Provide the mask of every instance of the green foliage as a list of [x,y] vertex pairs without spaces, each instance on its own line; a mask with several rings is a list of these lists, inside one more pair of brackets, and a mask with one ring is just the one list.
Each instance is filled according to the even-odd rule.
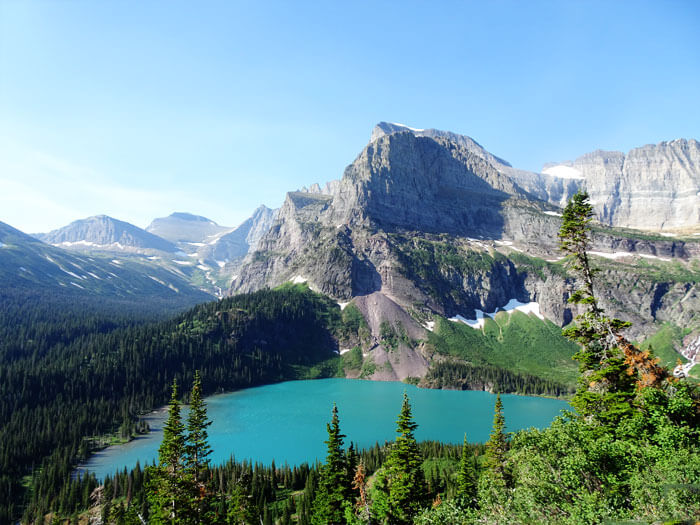
[[434,508],[428,509],[424,509],[414,520],[414,525],[472,525],[477,522],[478,514],[471,509],[465,509],[457,502],[453,500],[444,502]]
[[186,469],[185,458],[187,447],[184,433],[185,427],[181,419],[180,406],[177,396],[177,384],[174,380],[172,387],[171,401],[169,407],[169,414],[163,429],[163,439],[159,448],[159,460],[158,465],[150,468],[150,481],[148,487],[148,497],[150,505],[149,513],[150,521],[156,524],[185,524],[193,522],[195,511],[195,496],[196,486],[192,474]]
[[456,283],[461,282],[462,276],[478,273],[486,273],[492,270],[496,262],[505,262],[505,257],[498,253],[492,255],[484,252],[473,250],[445,240],[433,240],[417,237],[412,238],[395,235],[392,238],[400,266],[403,273],[427,292],[430,296],[442,302],[456,292]]
[[[559,234],[561,249],[572,256],[571,265],[580,278],[579,287],[571,295],[569,302],[586,306],[586,311],[577,317],[576,322],[563,331],[564,335],[581,346],[574,358],[580,365],[579,385],[571,403],[581,416],[611,428],[632,415],[637,378],[633,372],[631,359],[640,355],[620,335],[621,330],[628,327],[629,323],[605,317],[594,296],[593,281],[594,270],[590,265],[587,252],[590,244],[590,223],[593,213],[588,195],[584,192],[579,192],[571,198],[564,211],[562,224]],[[643,358],[639,364],[653,364],[651,360]],[[621,346],[633,352],[624,355]]]
[[508,254],[508,259],[512,261],[519,269],[526,269],[530,273],[536,274],[540,279],[545,280],[550,273],[564,278],[568,277],[568,273],[563,265],[558,262],[550,262],[544,259],[534,257],[518,252],[513,252]]
[[343,369],[345,373],[352,371],[360,371],[363,363],[363,356],[361,347],[355,346],[347,352],[342,355],[341,357]]
[[653,349],[655,355],[660,358],[660,363],[669,368],[675,367],[679,359],[683,364],[688,360],[676,350],[682,347],[682,340],[690,331],[667,321],[660,327],[658,331],[643,341],[640,345],[641,350]]
[[382,345],[386,349],[390,351],[394,351],[398,349],[399,339],[397,334],[392,325],[385,320],[380,323],[380,340]]
[[[578,347],[561,335],[561,329],[549,321],[543,321],[535,317],[518,311],[511,313],[498,313],[495,320],[487,319],[483,330],[474,329],[462,323],[451,322],[443,318],[437,317],[434,331],[429,334],[428,342],[440,353],[449,355],[477,367],[493,367],[517,374],[534,376],[540,380],[559,384],[562,392],[574,387],[577,375],[577,366],[571,359]],[[545,390],[538,392],[531,390],[527,393],[552,393]]]
[[397,422],[397,438],[391,449],[382,470],[378,473],[374,484],[372,513],[380,522],[400,525],[412,523],[412,519],[427,503],[427,493],[423,471],[421,467],[422,459],[414,435],[417,425],[413,420],[408,397],[404,392],[403,404]]
[[504,393],[516,393],[530,395],[566,396],[573,392],[573,388],[553,381],[544,380],[532,375],[512,372],[500,368],[489,366],[475,366],[457,361],[437,361],[432,363],[426,375],[417,383],[422,386],[432,388],[447,388],[465,390],[480,390],[487,389]]
[[327,425],[328,436],[326,461],[321,469],[318,486],[314,500],[311,521],[315,525],[340,524],[345,522],[345,506],[351,502],[351,488],[348,465],[342,448],[344,435],[340,433],[337,407],[334,403],[331,423]]
[[372,376],[376,371],[376,364],[373,360],[371,356],[363,360],[361,371],[360,378],[366,378]]
[[346,306],[341,313],[343,326],[339,331],[339,336],[342,341],[348,341],[357,338],[359,343],[364,345],[368,342],[370,335],[369,327],[364,317],[356,305],[351,303]]
[[205,473],[209,462],[208,457],[212,451],[208,444],[208,433],[206,429],[211,423],[207,416],[205,403],[202,398],[200,373],[196,371],[194,376],[193,385],[190,397],[190,402],[186,428],[187,428],[186,440],[187,444],[186,451],[186,455],[187,469],[193,474],[195,481],[200,481],[202,477]]
[[505,483],[507,474],[505,464],[505,458],[508,448],[508,443],[505,431],[505,419],[503,413],[503,405],[499,394],[497,393],[494,411],[494,418],[492,430],[489,439],[486,444],[485,461],[485,467],[493,479],[497,479]]
[[201,385],[201,379],[199,371],[195,371],[186,428],[185,441],[185,465],[187,473],[191,475],[196,493],[194,498],[195,514],[195,523],[202,523],[209,517],[210,509],[210,498],[208,497],[206,484],[209,465],[208,457],[212,452],[208,442],[208,436],[207,427],[211,425],[211,421],[207,418],[206,406],[202,398]]
[[[201,391],[230,390],[288,379],[337,375],[340,359],[332,352],[337,346],[335,331],[344,325],[337,303],[302,286],[279,290],[266,290],[204,304],[167,321],[137,320],[131,310],[114,310],[111,304],[101,311],[95,305],[63,304],[42,295],[35,298],[0,291],[0,412],[0,517],[18,517],[26,501],[26,516],[34,516],[44,508],[70,507],[66,486],[75,461],[85,458],[97,446],[97,440],[85,436],[101,436],[114,433],[135,434],[139,415],[168,402],[168,386],[175,378],[180,384],[192,382],[194,371],[201,370]],[[29,491],[19,482],[31,469]]]
[[461,506],[473,508],[477,506],[477,492],[478,482],[476,458],[467,443],[466,434],[465,434],[460,461],[457,483],[456,498]]

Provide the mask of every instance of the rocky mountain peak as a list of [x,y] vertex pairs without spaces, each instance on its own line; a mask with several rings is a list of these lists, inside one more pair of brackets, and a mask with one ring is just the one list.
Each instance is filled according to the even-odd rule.
[[145,230],[174,243],[200,243],[205,241],[215,235],[224,233],[231,230],[230,228],[218,225],[217,223],[205,217],[183,212],[177,212],[165,217],[154,219]]
[[153,250],[169,252],[176,252],[177,248],[171,243],[164,239],[126,222],[104,215],[98,215],[75,221],[64,227],[45,234],[39,234],[35,237],[47,243],[66,248],[131,251]]
[[210,219],[202,216],[192,214],[185,212],[174,212],[168,217],[170,218],[184,221],[197,222],[201,222],[216,225],[218,226],[218,224]]
[[410,133],[416,136],[423,137],[429,137],[435,139],[441,139],[445,142],[449,142],[469,151],[473,154],[485,160],[501,171],[507,171],[513,167],[506,161],[490,153],[476,141],[470,137],[452,132],[434,129],[422,129],[414,128],[401,124],[394,123],[380,122],[373,129],[370,139],[370,143],[384,136],[399,133]]
[[346,169],[325,215],[333,218],[327,222],[334,224],[374,224],[383,228],[421,229],[432,232],[466,231],[476,235],[499,227],[502,222],[496,218],[502,203],[511,197],[524,198],[527,194],[500,169],[504,164],[494,157],[487,155],[477,143],[468,138],[435,130],[415,130],[394,124],[380,123],[375,129],[374,138]]

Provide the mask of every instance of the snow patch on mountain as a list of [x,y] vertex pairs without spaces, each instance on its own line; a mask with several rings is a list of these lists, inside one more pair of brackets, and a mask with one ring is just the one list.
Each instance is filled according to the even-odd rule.
[[476,319],[468,319],[458,314],[448,320],[455,322],[461,322],[475,329],[483,329],[485,322],[485,318],[489,317],[493,318],[497,313],[503,311],[510,314],[515,311],[519,311],[528,315],[533,314],[544,321],[545,317],[541,314],[539,303],[535,302],[523,303],[515,299],[510,299],[507,304],[490,313],[486,313],[479,309],[475,309],[476,315]]
[[163,281],[153,276],[149,275],[148,276],[148,277],[155,281],[164,286],[167,286],[167,284]]
[[582,172],[577,169],[570,166],[560,165],[556,165],[547,168],[543,170],[543,174],[549,175],[560,178],[567,179],[583,179],[585,178]]
[[424,129],[412,128],[412,127],[399,123],[393,123],[393,122],[390,124],[397,126],[404,128],[405,128],[414,132],[422,132],[426,130]]
[[298,275],[294,277],[291,282],[294,284],[299,284],[307,282],[307,279],[299,275]]
[[641,257],[649,259],[655,259],[667,262],[673,260],[670,258],[666,258],[653,255],[649,254],[636,253],[630,252],[614,252],[610,253],[608,252],[590,251],[589,254],[598,256],[609,259],[616,259],[628,257]]
[[75,273],[65,269],[59,265],[58,265],[60,270],[68,274],[77,279],[84,280],[85,278],[86,277],[82,276],[75,274]]

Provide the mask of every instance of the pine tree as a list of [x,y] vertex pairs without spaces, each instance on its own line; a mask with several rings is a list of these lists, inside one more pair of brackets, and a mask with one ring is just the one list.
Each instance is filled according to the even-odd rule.
[[509,491],[510,480],[506,466],[506,455],[508,448],[508,443],[505,431],[505,420],[503,414],[503,406],[499,395],[497,395],[494,412],[493,428],[488,441],[485,445],[484,464],[484,469],[478,479],[478,506],[499,517],[496,521],[505,520],[508,514],[507,510],[507,502],[510,496]]
[[326,462],[321,469],[318,487],[313,503],[312,517],[311,521],[313,525],[336,524],[345,523],[345,507],[351,498],[351,487],[346,458],[342,448],[344,436],[340,432],[337,407],[334,403],[332,411],[332,421],[327,426],[328,433]]
[[196,371],[194,377],[193,385],[190,398],[190,404],[187,422],[186,447],[186,461],[187,467],[192,473],[196,481],[200,481],[202,476],[208,467],[209,460],[208,457],[212,452],[208,442],[208,437],[207,428],[211,423],[207,416],[206,406],[202,398],[200,371]]
[[499,394],[497,394],[494,412],[494,417],[492,430],[489,439],[486,444],[485,459],[485,466],[488,472],[494,480],[500,483],[506,484],[507,476],[505,465],[506,459],[506,453],[508,449],[508,444],[506,435],[504,431],[505,427],[505,419],[503,413],[503,405]]
[[477,496],[477,474],[475,462],[475,458],[468,445],[465,433],[458,474],[456,494],[460,505],[464,507],[475,507]]
[[428,504],[428,495],[424,473],[422,469],[422,458],[414,435],[417,425],[413,420],[408,396],[404,392],[402,408],[397,421],[397,438],[390,451],[383,468],[376,476],[373,514],[383,523],[388,523],[400,525],[412,523],[413,517]]
[[208,434],[206,429],[211,423],[207,416],[206,406],[202,398],[200,373],[196,371],[194,376],[193,385],[190,397],[190,406],[187,421],[187,432],[185,438],[185,467],[189,475],[191,475],[195,486],[195,491],[196,523],[203,523],[207,518],[207,514],[210,510],[213,498],[210,490],[206,485],[205,480],[209,462],[208,457],[211,453],[211,449],[208,443]]
[[582,346],[574,357],[580,364],[580,375],[578,389],[571,403],[584,419],[600,423],[614,429],[621,420],[631,416],[638,391],[648,387],[660,387],[670,378],[668,373],[658,362],[650,352],[642,352],[623,337],[620,332],[631,325],[627,322],[606,317],[595,296],[593,279],[595,271],[591,266],[588,256],[590,244],[590,223],[594,213],[586,192],[579,192],[573,196],[564,210],[562,225],[559,234],[561,249],[572,256],[571,266],[580,278],[579,288],[569,297],[569,302],[583,305],[587,311],[577,317],[576,323],[564,331],[564,335]]
[[181,417],[181,408],[177,396],[177,382],[173,381],[168,417],[163,430],[163,439],[159,449],[159,464],[152,468],[148,494],[150,505],[150,523],[159,524],[178,524],[191,523],[193,515],[194,499],[193,500],[194,485],[192,477],[185,469],[185,444],[184,427]]

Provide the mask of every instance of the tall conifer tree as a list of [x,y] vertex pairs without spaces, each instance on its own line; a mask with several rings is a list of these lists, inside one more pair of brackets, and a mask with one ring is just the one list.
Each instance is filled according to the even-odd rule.
[[413,421],[408,395],[404,392],[402,407],[397,422],[397,431],[398,435],[395,442],[392,446],[383,468],[378,474],[375,485],[375,497],[373,512],[382,523],[387,523],[401,525],[412,523],[413,519],[428,503],[428,495],[424,473],[422,469],[422,458],[414,434],[418,425]]
[[505,432],[505,419],[503,413],[503,405],[499,394],[497,394],[494,412],[494,417],[492,430],[489,439],[486,444],[485,461],[485,465],[494,480],[505,483],[506,479],[505,458],[508,447],[507,438]]
[[460,505],[467,507],[475,507],[477,496],[477,474],[475,462],[475,457],[469,449],[465,433],[458,474],[457,485],[457,497]]
[[201,378],[198,370],[196,371],[194,377],[187,422],[186,447],[186,465],[194,477],[195,481],[200,481],[203,473],[208,468],[209,460],[208,458],[212,452],[208,442],[208,435],[207,428],[212,424],[207,415],[206,406],[202,398]]
[[579,288],[573,293],[568,301],[585,306],[585,312],[577,317],[576,322],[564,331],[564,335],[581,345],[581,349],[574,357],[579,363],[580,372],[579,385],[572,404],[584,419],[615,428],[620,421],[632,415],[638,389],[661,386],[669,377],[668,373],[649,352],[643,352],[626,340],[620,332],[631,323],[606,317],[595,296],[593,277],[595,273],[588,258],[590,243],[590,225],[593,215],[593,209],[586,192],[577,192],[564,209],[562,224],[559,234],[561,249],[572,257],[571,266],[579,276]]
[[159,524],[179,524],[192,523],[194,512],[194,501],[193,497],[194,487],[192,476],[186,471],[184,458],[186,450],[185,445],[184,427],[181,417],[181,407],[177,395],[177,382],[173,381],[168,417],[163,430],[163,438],[159,451],[159,464],[152,469],[149,489],[150,513],[150,523]]
[[328,433],[326,462],[321,469],[319,482],[313,504],[311,523],[315,525],[336,524],[345,523],[345,508],[351,499],[351,483],[345,454],[342,448],[344,435],[340,433],[337,407],[334,403],[332,411],[332,421],[327,426]]
[[203,523],[207,521],[212,501],[212,496],[206,484],[206,477],[209,461],[208,457],[212,452],[208,442],[207,428],[211,423],[207,416],[206,406],[202,398],[200,373],[196,371],[194,377],[186,428],[187,432],[185,438],[185,466],[187,471],[192,477],[195,492],[193,496],[195,500],[196,523]]

